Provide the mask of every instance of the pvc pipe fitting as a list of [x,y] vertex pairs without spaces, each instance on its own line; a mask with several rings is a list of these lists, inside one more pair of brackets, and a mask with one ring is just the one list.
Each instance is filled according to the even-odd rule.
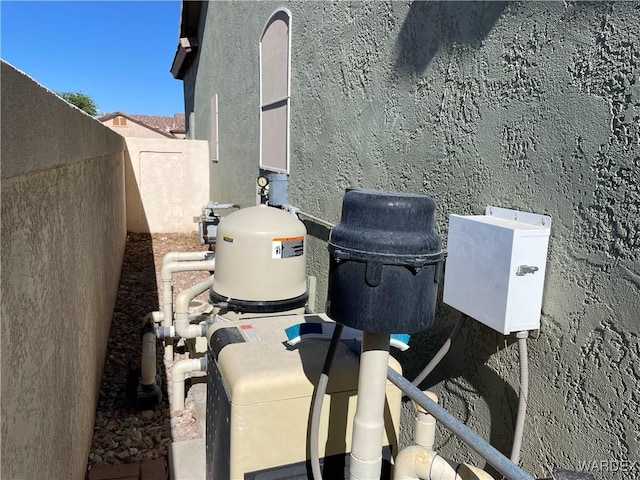
[[172,262],[185,261],[191,261],[204,260],[213,258],[213,252],[207,251],[192,251],[190,252],[170,252],[166,254],[163,258],[163,266],[167,264]]
[[419,446],[413,446],[403,449],[396,458],[393,476],[393,480],[417,480],[421,479],[428,480],[494,480],[493,477],[486,472],[476,467],[465,464],[459,464],[445,459],[436,452],[427,450]]
[[206,371],[207,367],[207,357],[205,356],[200,358],[180,360],[174,363],[172,367],[172,391],[173,401],[171,407],[171,409],[175,411],[184,410],[185,394],[185,389],[184,385],[185,381],[185,374],[196,371]]
[[[414,402],[416,409],[416,416],[414,422],[414,440],[416,444],[428,450],[432,450],[435,442],[436,426],[436,419],[431,415],[421,406]],[[433,392],[426,391],[423,393],[436,403],[438,403],[438,396]]]
[[[193,261],[177,261],[164,264],[161,271],[161,276],[163,284],[163,327],[170,327],[173,322],[173,288],[172,279],[173,273],[188,271],[214,271],[215,267],[215,259],[209,255],[207,260]],[[165,360],[173,361],[173,346],[170,340],[165,343]],[[212,252],[184,252],[186,258],[193,256],[197,253],[209,254]],[[169,255],[168,253],[165,258]]]
[[194,298],[206,291],[213,285],[214,277],[213,275],[183,291],[176,297],[176,317],[175,330],[178,335],[183,338],[194,338],[206,335],[206,324],[200,325],[201,324],[193,325],[189,323],[189,305]]

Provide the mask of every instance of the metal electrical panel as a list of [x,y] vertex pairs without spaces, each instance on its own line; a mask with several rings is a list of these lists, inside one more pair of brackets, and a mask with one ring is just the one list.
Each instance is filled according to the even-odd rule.
[[547,216],[488,206],[485,215],[470,216],[450,215],[443,301],[449,305],[503,334],[539,328],[551,219]]

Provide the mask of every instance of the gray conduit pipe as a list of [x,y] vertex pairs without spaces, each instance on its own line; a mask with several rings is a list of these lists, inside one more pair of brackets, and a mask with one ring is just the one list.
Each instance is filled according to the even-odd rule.
[[528,368],[528,352],[527,345],[528,331],[520,331],[515,334],[518,340],[520,371],[520,383],[519,402],[513,441],[511,456],[511,460],[515,465],[519,464],[524,430],[524,426],[526,415],[528,396],[529,373]]
[[408,380],[390,368],[387,368],[387,378],[410,398],[427,411],[439,422],[457,436],[509,480],[533,480],[533,477],[525,472],[487,442],[461,422],[445,409],[431,400]]
[[[162,325],[165,328],[171,327],[173,320],[173,288],[172,279],[173,273],[189,271],[214,271],[215,267],[215,259],[192,261],[181,261],[171,262],[164,264],[161,270],[161,278],[163,285],[163,310],[164,316]],[[173,346],[170,340],[165,343],[165,360],[173,361]]]
[[412,382],[413,385],[418,386],[438,365],[448,352],[453,342],[457,338],[466,318],[462,316],[457,321],[450,335],[442,346],[432,359]]
[[319,458],[319,443],[320,420],[324,396],[326,392],[329,377],[337,346],[340,340],[343,329],[343,324],[335,324],[334,330],[319,380],[314,393],[310,431],[310,458],[313,477],[314,480],[322,480],[322,476]]

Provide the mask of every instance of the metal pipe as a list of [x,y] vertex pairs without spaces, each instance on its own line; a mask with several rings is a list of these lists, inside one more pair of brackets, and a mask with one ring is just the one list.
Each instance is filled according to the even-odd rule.
[[380,478],[382,463],[382,445],[384,430],[384,410],[386,394],[386,371],[388,367],[389,357],[390,335],[364,331],[362,335],[362,348],[361,352],[356,411],[353,422],[353,427],[350,470],[350,480],[376,480]]
[[408,380],[390,368],[387,368],[387,378],[410,398],[427,411],[439,422],[457,436],[473,450],[481,456],[498,471],[510,480],[533,480],[533,477],[525,472],[512,462],[500,452],[466,426],[445,409],[427,397]]

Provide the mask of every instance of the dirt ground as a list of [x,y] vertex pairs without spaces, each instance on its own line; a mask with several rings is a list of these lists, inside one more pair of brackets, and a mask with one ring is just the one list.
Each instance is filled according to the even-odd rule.
[[[148,312],[160,310],[162,287],[160,279],[160,271],[164,254],[174,251],[196,251],[208,249],[199,244],[196,233],[188,234],[138,234],[128,233],[119,287],[112,321],[95,421],[92,446],[88,460],[88,472],[93,465],[131,463],[165,457],[172,440],[172,434],[180,440],[195,438],[201,435],[195,421],[192,406],[187,398],[186,410],[180,415],[171,415],[167,395],[167,377],[170,373],[170,365],[164,365],[162,344],[158,342],[157,355],[158,372],[162,379],[163,400],[160,405],[151,410],[140,410],[134,407],[127,398],[127,378],[135,378],[140,364],[141,350],[141,320]],[[174,294],[206,278],[209,274],[205,272],[183,272],[174,274]]]

